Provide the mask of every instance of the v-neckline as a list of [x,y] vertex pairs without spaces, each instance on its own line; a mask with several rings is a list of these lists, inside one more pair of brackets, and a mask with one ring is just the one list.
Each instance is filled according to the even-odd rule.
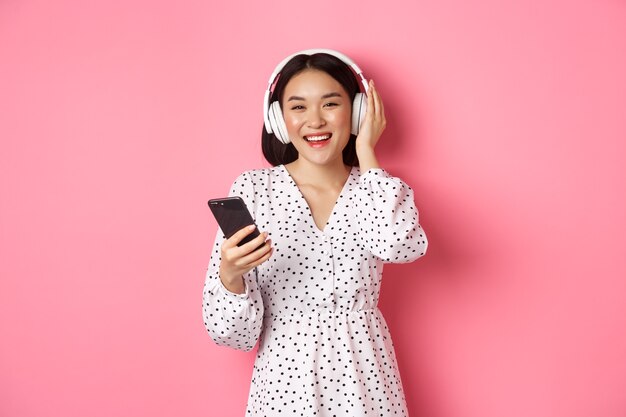
[[308,218],[312,226],[317,232],[325,234],[335,215],[339,203],[343,198],[344,195],[352,180],[355,169],[355,166],[351,167],[350,171],[347,178],[342,187],[333,206],[330,214],[323,228],[321,229],[317,226],[310,207],[300,188],[283,163],[280,166],[295,189],[296,189],[297,193],[308,211]]

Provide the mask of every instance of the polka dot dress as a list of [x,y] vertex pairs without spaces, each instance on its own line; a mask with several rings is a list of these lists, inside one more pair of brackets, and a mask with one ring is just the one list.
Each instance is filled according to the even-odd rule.
[[301,416],[305,417],[360,416],[407,416],[406,405],[391,338],[385,321],[377,307],[384,262],[410,262],[425,254],[428,240],[419,224],[411,188],[382,169],[372,169],[361,175],[358,168],[353,167],[323,231],[316,226],[306,201],[285,167],[281,166],[245,172],[233,184],[230,194],[241,196],[252,213],[259,230],[268,232],[275,251],[270,259],[244,276],[246,287],[245,294],[234,294],[224,287],[219,279],[220,247],[224,238],[219,229],[207,274],[203,299],[204,323],[211,337],[217,344],[248,351],[259,342],[245,416]]

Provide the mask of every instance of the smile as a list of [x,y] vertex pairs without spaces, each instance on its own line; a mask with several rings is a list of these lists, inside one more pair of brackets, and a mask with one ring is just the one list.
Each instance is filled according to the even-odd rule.
[[304,139],[309,142],[321,142],[329,140],[332,136],[332,134],[328,133],[329,134],[315,135],[310,135],[304,136]]

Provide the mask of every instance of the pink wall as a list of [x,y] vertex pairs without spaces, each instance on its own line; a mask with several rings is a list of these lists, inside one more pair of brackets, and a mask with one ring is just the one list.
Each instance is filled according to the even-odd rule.
[[204,274],[216,226],[205,203],[209,197],[223,195],[239,171],[264,165],[259,148],[263,91],[274,64],[293,51],[313,47],[331,47],[349,54],[377,83],[386,104],[389,126],[380,146],[382,163],[415,187],[423,225],[430,237],[429,254],[417,263],[387,268],[381,307],[392,329],[412,417],[621,417],[626,415],[626,199],[624,193],[626,134],[626,2],[614,0],[538,1],[336,2],[293,2],[129,1],[96,2],[0,1],[0,411],[2,417],[65,416],[243,416],[253,355],[216,347],[205,332],[200,313]]

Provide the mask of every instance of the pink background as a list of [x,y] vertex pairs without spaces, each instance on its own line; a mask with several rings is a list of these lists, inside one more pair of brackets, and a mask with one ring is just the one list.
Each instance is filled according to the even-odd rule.
[[205,332],[201,316],[202,285],[216,226],[205,200],[225,194],[237,173],[265,165],[260,152],[263,94],[269,74],[284,56],[304,48],[329,47],[348,54],[376,81],[386,104],[389,126],[378,149],[385,168],[412,184],[430,242],[429,254],[417,263],[386,268],[381,307],[391,328],[412,417],[621,417],[626,415],[626,167],[626,2],[617,0],[377,2],[320,0],[314,2],[110,1],[104,2],[3,0],[0,4],[0,411],[1,417],[80,416],[243,416],[254,355],[216,347]]

